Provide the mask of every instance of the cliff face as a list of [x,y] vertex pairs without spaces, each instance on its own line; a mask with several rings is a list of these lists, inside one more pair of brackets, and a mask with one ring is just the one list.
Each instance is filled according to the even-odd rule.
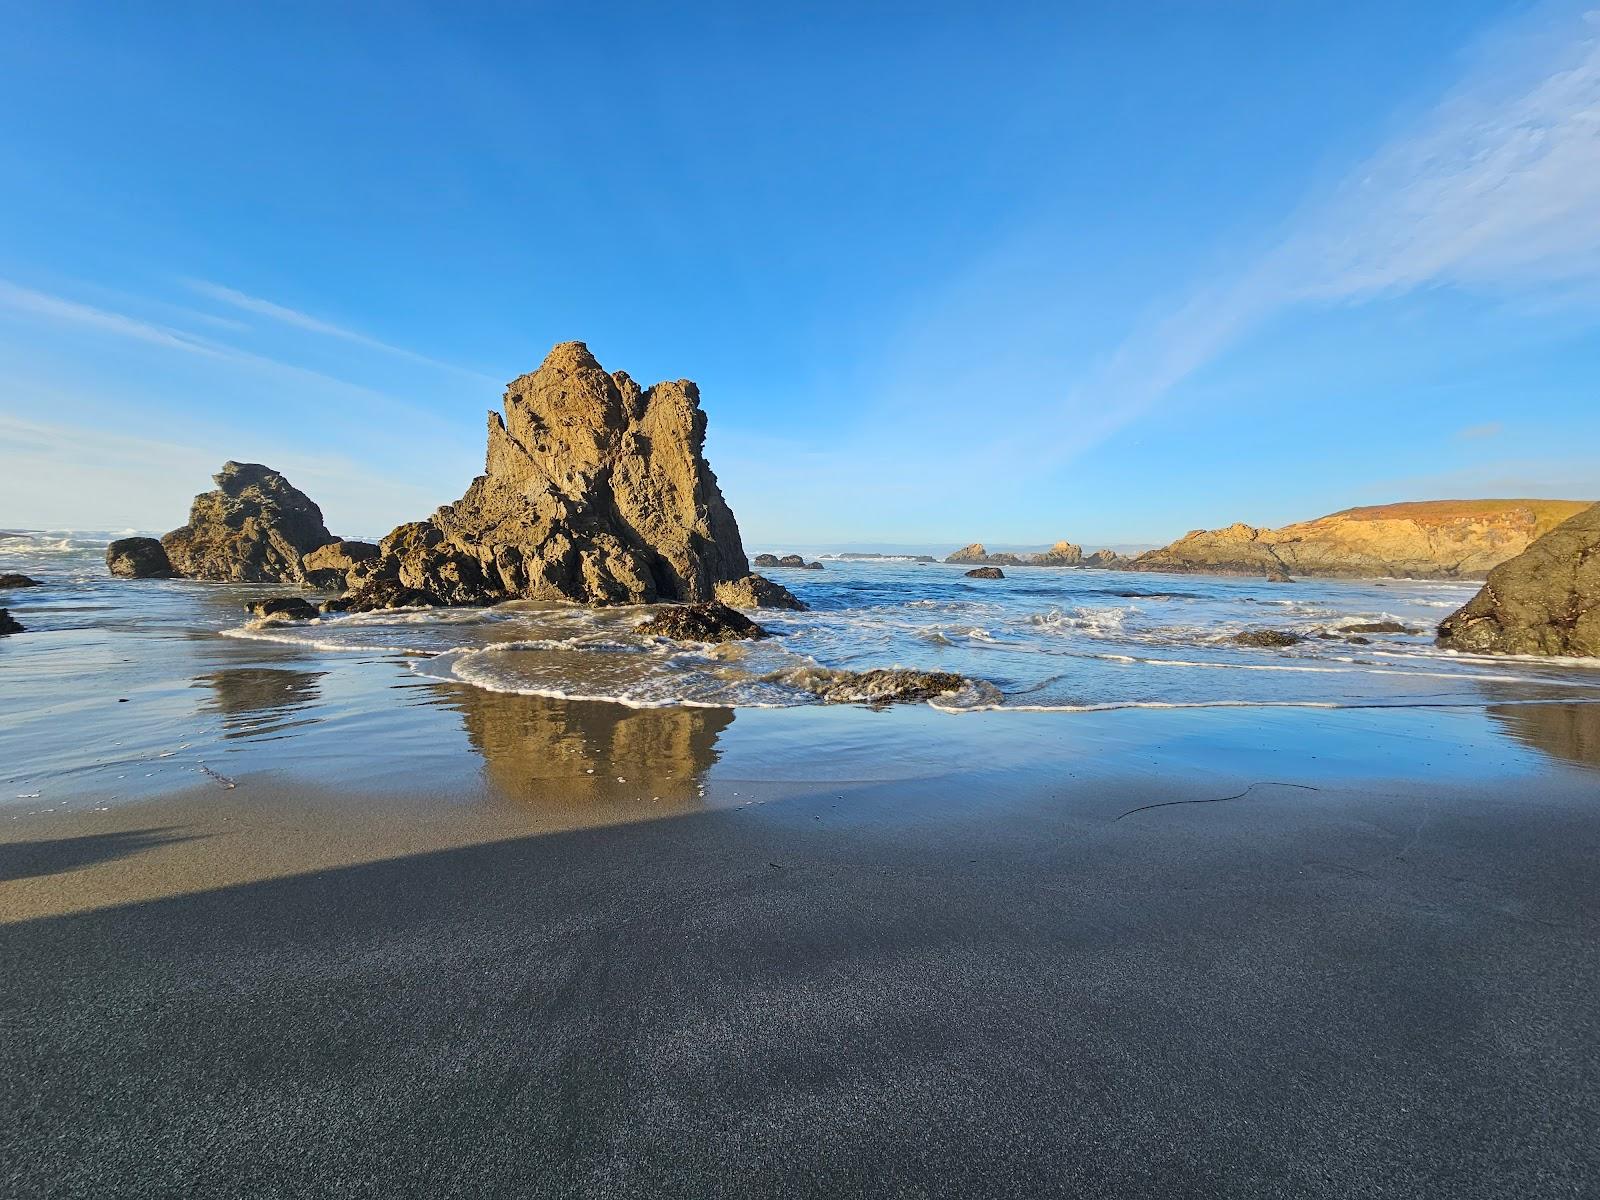
[[189,578],[251,582],[302,582],[302,556],[335,539],[324,524],[320,508],[276,471],[262,465],[228,461],[213,478],[218,488],[195,497],[188,524],[165,535],[161,540],[172,573]]
[[459,501],[441,508],[425,521],[402,525],[385,538],[369,578],[394,580],[457,604],[488,603],[510,598],[566,600],[592,604],[702,601],[750,575],[737,524],[703,455],[705,422],[696,385],[683,379],[642,389],[623,372],[607,373],[580,341],[556,345],[539,369],[512,382],[504,395],[504,413],[490,413],[485,471]]
[[1439,645],[1467,652],[1585,656],[1600,657],[1600,505],[1595,505],[1541,537],[1527,550],[1490,571],[1485,586],[1469,603],[1446,619],[1439,629]]
[[1447,579],[1484,577],[1491,569],[1528,548],[1539,537],[1589,506],[1583,501],[1485,500],[1420,502],[1352,509],[1273,530],[1239,524],[1216,530],[1196,530],[1168,546],[1138,556],[1127,565],[1134,570],[1253,575],[1382,576]]

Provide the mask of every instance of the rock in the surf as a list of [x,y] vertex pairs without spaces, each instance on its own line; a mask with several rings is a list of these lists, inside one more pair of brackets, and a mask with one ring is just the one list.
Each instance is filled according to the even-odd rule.
[[0,574],[0,589],[8,589],[25,588],[41,586],[40,581],[26,575],[14,573],[10,574]]
[[370,612],[401,608],[424,608],[445,606],[447,601],[436,593],[407,586],[391,579],[375,579],[367,581],[343,596],[325,601],[320,606],[320,612],[333,614]]
[[1001,568],[994,566],[982,566],[963,572],[966,578],[995,580],[1006,578]]
[[247,603],[245,608],[258,618],[281,617],[292,620],[307,620],[316,618],[319,614],[318,608],[302,597],[272,597]]
[[1600,657],[1600,505],[1595,505],[1546,534],[1521,554],[1491,571],[1483,588],[1468,603],[1442,622],[1437,633],[1441,647],[1476,653],[1551,655]]
[[214,476],[216,489],[195,497],[188,524],[165,535],[161,541],[175,573],[188,578],[253,582],[304,583],[302,560],[306,554],[336,539],[325,526],[320,508],[279,473],[263,465],[230,461]]
[[158,539],[140,536],[119,539],[110,543],[106,551],[106,562],[109,572],[114,576],[137,579],[170,577],[174,572],[165,548]]
[[4,636],[24,632],[24,627],[11,616],[8,610],[0,608],[0,636]]
[[722,603],[735,608],[765,608],[805,611],[808,607],[785,588],[761,575],[752,573],[736,580],[717,583],[715,590],[715,598]]
[[737,610],[719,601],[713,600],[689,605],[671,606],[660,611],[638,627],[640,633],[683,641],[720,642],[744,639],[761,639],[771,636],[769,632]]
[[1236,634],[1230,640],[1235,644],[1248,647],[1271,649],[1288,647],[1304,641],[1303,635],[1281,630],[1252,630]]
[[810,672],[803,684],[825,701],[831,703],[864,703],[876,706],[890,703],[924,701],[959,692],[970,684],[966,678],[956,673],[895,668],[881,668],[859,672],[822,670]]

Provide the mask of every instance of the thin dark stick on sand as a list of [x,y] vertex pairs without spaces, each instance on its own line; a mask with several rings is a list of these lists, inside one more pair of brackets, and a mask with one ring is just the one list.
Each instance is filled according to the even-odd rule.
[[1115,819],[1119,821],[1137,813],[1170,806],[1215,803],[1242,798],[1258,787],[1265,786],[1276,786],[1314,791],[1323,790],[1315,786],[1275,781],[1259,781],[1250,785],[1241,792],[1222,797],[1168,801],[1137,807],[1121,814]]

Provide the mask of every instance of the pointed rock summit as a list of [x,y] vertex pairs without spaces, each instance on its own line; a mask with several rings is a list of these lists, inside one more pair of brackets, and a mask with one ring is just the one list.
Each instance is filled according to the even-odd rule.
[[440,508],[427,520],[399,526],[382,541],[380,559],[367,566],[367,577],[431,593],[452,604],[479,604],[514,598],[574,601],[589,604],[700,602],[721,598],[732,605],[760,595],[771,606],[799,606],[778,584],[753,583],[737,525],[703,453],[706,422],[695,383],[683,379],[642,389],[624,372],[607,373],[581,341],[557,344],[537,370],[513,381],[505,391],[503,411],[489,413],[485,471],[458,502]]

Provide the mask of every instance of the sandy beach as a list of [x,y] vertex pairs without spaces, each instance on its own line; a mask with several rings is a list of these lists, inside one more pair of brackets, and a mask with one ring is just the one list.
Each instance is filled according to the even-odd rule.
[[[11,815],[0,828],[7,1195],[256,1195],[1581,1196],[1595,1179],[1600,1122],[1599,911],[1591,881],[1600,843],[1592,709],[1553,707],[1515,727],[1481,712],[1165,712],[953,716],[936,712],[632,710],[461,690],[442,706],[396,705],[388,734],[403,739],[458,720],[478,753],[413,759],[416,786],[364,792],[333,769],[266,768],[120,804]],[[659,784],[643,795],[630,774],[653,764]]]

